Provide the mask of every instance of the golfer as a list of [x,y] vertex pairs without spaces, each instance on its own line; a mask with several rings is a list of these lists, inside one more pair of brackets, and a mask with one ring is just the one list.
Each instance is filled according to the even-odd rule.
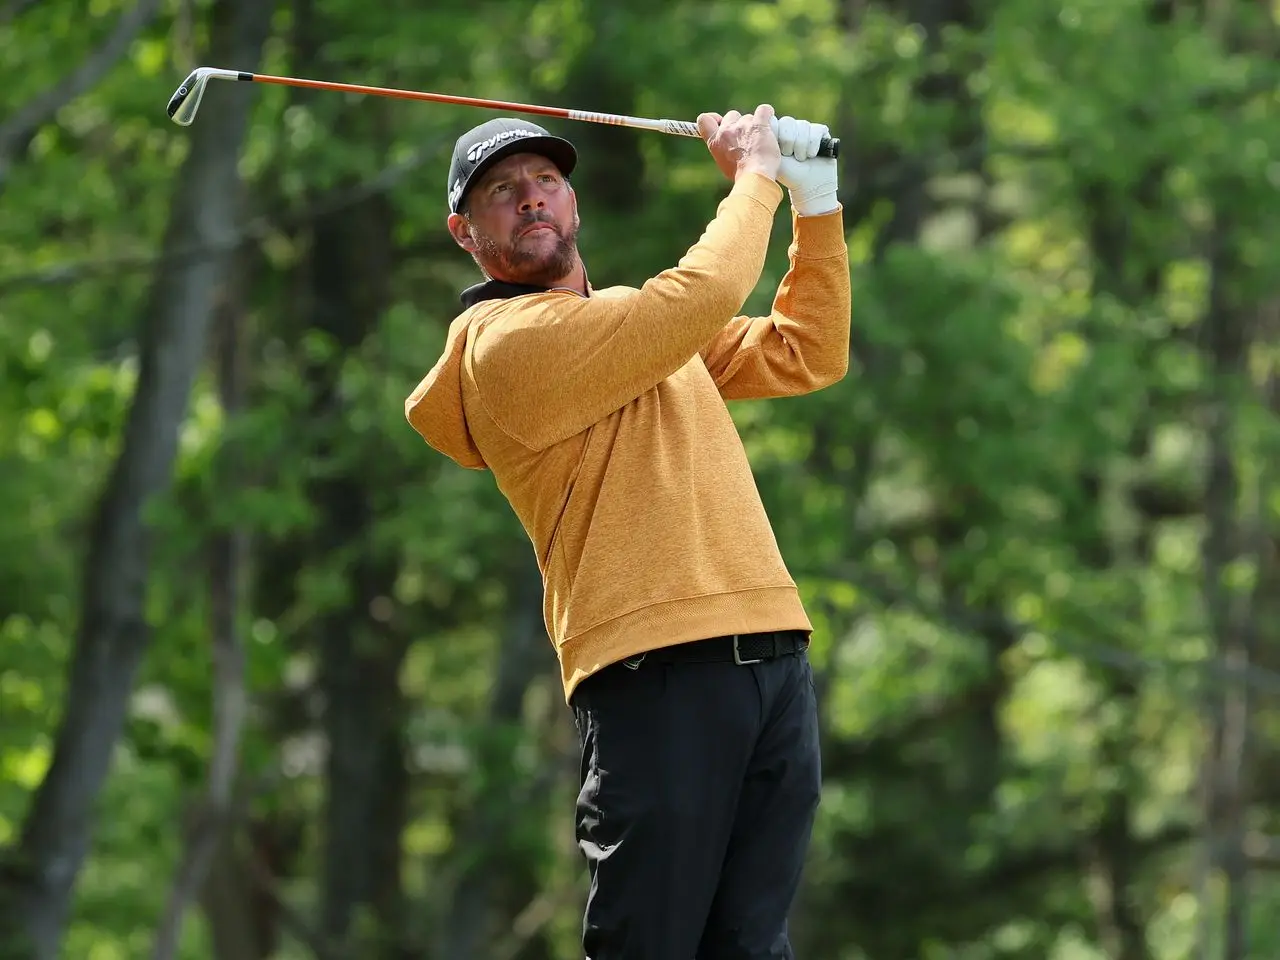
[[[757,960],[793,957],[786,920],[800,880],[820,792],[820,756],[813,676],[806,652],[812,627],[772,531],[725,400],[798,396],[836,383],[848,370],[850,274],[834,161],[814,156],[827,128],[760,108],[753,113],[702,114],[697,127],[731,186],[704,232],[676,265],[634,287],[593,288],[576,245],[580,207],[570,181],[577,159],[573,145],[524,120],[497,118],[458,138],[447,183],[448,230],[488,278],[462,293],[464,310],[450,326],[442,356],[405,402],[407,419],[429,444],[464,467],[489,470],[530,537],[544,580],[544,616],[583,746],[575,833],[591,874],[582,939],[588,960]],[[789,265],[767,316],[739,315],[760,277],[784,188],[789,192],[792,232]]]

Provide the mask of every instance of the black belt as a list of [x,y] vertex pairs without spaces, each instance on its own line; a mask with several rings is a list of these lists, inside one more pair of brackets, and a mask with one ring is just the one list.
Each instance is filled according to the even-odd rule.
[[634,670],[646,661],[665,663],[694,663],[731,662],[742,665],[763,662],[785,656],[793,656],[805,652],[809,645],[809,632],[800,630],[789,630],[722,636],[687,642],[657,649],[626,659],[621,663]]

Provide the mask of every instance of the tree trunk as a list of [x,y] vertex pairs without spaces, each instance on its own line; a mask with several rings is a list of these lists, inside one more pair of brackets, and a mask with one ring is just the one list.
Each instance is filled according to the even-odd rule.
[[[398,675],[409,644],[403,632],[386,614],[395,579],[395,558],[381,555],[373,542],[378,482],[350,452],[359,441],[344,428],[349,409],[340,384],[344,367],[376,328],[392,299],[396,218],[387,198],[375,193],[339,208],[325,202],[333,197],[351,198],[354,175],[343,175],[328,194],[308,197],[307,206],[320,211],[293,237],[305,254],[292,280],[294,310],[278,330],[293,345],[310,400],[301,430],[316,477],[305,493],[316,514],[314,524],[285,543],[269,545],[256,564],[255,613],[274,617],[301,601],[295,584],[311,568],[336,570],[345,594],[310,612],[307,630],[295,639],[315,652],[318,663],[316,685],[323,711],[318,724],[325,745],[324,798],[318,824],[319,864],[314,926],[317,937],[334,956],[393,957],[402,952],[401,836],[407,811],[408,782],[402,737],[404,710]],[[292,100],[317,111],[340,141],[366,144],[370,150],[389,149],[390,134],[382,101],[364,100],[355,105],[310,92],[294,92]],[[332,29],[318,3],[299,0],[292,7],[293,72],[306,77],[334,69],[324,56]],[[273,724],[285,728],[311,719],[283,715],[292,706],[281,700]],[[377,937],[369,937],[365,919],[376,921]],[[308,339],[324,345],[321,351],[307,350]]]
[[[139,377],[120,453],[96,510],[84,572],[81,617],[71,664],[65,711],[56,738],[51,766],[35,795],[17,847],[0,876],[0,935],[26,935],[33,957],[52,960],[57,952],[75,880],[91,843],[93,804],[108,773],[113,751],[122,730],[136,671],[150,640],[144,614],[149,534],[143,515],[148,502],[167,488],[191,388],[203,354],[219,290],[227,271],[226,257],[215,257],[159,271],[155,278],[142,322]],[[192,132],[192,149],[176,178],[165,248],[196,243],[231,246],[236,227],[237,162],[249,115],[250,95],[228,89],[211,98]],[[269,30],[272,4],[256,0],[223,0],[215,5],[212,61],[256,64]]]
[[298,811],[275,810],[227,832],[212,859],[201,893],[201,905],[206,917],[214,960],[267,960],[276,954],[283,931],[291,931],[297,939],[310,946],[317,960],[324,960],[324,951],[312,946],[320,939],[292,906],[284,901],[280,890],[280,879],[294,876],[305,846],[306,820]]
[[[965,64],[952,61],[946,67],[929,69],[916,83],[912,96],[924,109],[952,111],[952,118],[931,148],[917,153],[863,137],[855,106],[860,101],[855,78],[841,91],[835,125],[848,159],[842,162],[840,195],[846,230],[855,230],[882,207],[892,212],[875,234],[870,261],[880,267],[895,247],[914,245],[940,204],[930,190],[931,173],[938,158],[957,157],[963,172],[982,179],[986,153],[986,131],[980,105],[965,87]],[[1015,638],[997,618],[978,632],[984,641],[988,675],[940,707],[947,736],[960,737],[974,757],[957,803],[983,810],[998,783],[1003,742],[997,717],[1009,685],[1000,660]],[[883,422],[817,421],[810,472],[843,487],[854,542],[864,540],[862,503],[873,477]],[[832,736],[826,693],[837,681],[835,670],[841,638],[835,637],[825,667],[815,669],[823,744],[824,778],[830,782],[865,779],[881,756],[895,762],[934,725],[928,715],[870,743],[857,744]],[[857,899],[848,889],[820,887],[805,880],[793,910],[792,937],[800,954],[827,955],[840,948],[827,934],[829,913],[840,901]],[[923,32],[927,60],[941,50],[948,30],[973,27],[983,14],[980,5],[967,0],[902,0],[901,15]],[[851,363],[872,394],[877,380],[898,376],[899,364],[893,348],[870,339],[855,320],[851,334]],[[869,4],[864,0],[839,0],[836,23],[852,44],[860,29]],[[929,535],[939,541],[968,532],[960,509],[955,520],[945,516],[929,522]],[[982,244],[991,228],[984,197],[975,203],[975,244]],[[832,452],[843,447],[853,450],[850,467],[836,469]],[[908,925],[882,915],[877,921],[910,937]],[[947,602],[964,585],[946,584]]]
[[[1117,773],[1117,783],[1104,793],[1101,819],[1087,846],[1099,882],[1093,898],[1100,940],[1112,960],[1148,960],[1151,956],[1146,934],[1147,918],[1139,903],[1134,900],[1135,878],[1143,863],[1137,851],[1141,845],[1133,830],[1133,798],[1137,785],[1131,757],[1132,745],[1126,728],[1123,732],[1105,734],[1100,745],[1100,763]],[[1131,716],[1139,689],[1132,680],[1118,673],[1108,678],[1108,701],[1124,704],[1124,716]]]
[[[1248,686],[1240,681],[1255,657],[1255,624],[1249,596],[1236,592],[1227,581],[1231,566],[1248,556],[1238,517],[1240,481],[1235,460],[1236,412],[1248,382],[1249,326],[1247,318],[1228,292],[1236,272],[1229,227],[1220,223],[1214,233],[1209,310],[1203,325],[1206,368],[1205,426],[1208,442],[1205,500],[1206,532],[1202,548],[1204,603],[1216,654],[1233,674],[1229,682],[1211,691],[1209,748],[1204,767],[1206,867],[1209,875],[1221,868],[1226,882],[1222,960],[1241,960],[1248,956],[1247,902],[1249,865],[1246,850],[1247,785],[1245,781],[1251,750],[1251,707]],[[1212,938],[1204,938],[1200,948],[1207,951]],[[1201,909],[1209,913],[1209,904],[1202,902]]]
[[[1088,867],[1098,879],[1092,895],[1098,937],[1109,955],[1117,960],[1147,960],[1151,955],[1146,934],[1148,917],[1136,895],[1142,841],[1134,832],[1134,804],[1139,782],[1132,758],[1136,741],[1129,721],[1138,709],[1140,689],[1134,678],[1122,669],[1107,666],[1102,670],[1103,702],[1115,709],[1122,720],[1105,725],[1099,737],[1097,762],[1114,775],[1111,784],[1102,791],[1099,821],[1085,845]],[[1162,281],[1160,253],[1145,247],[1143,237],[1134,231],[1130,211],[1135,205],[1152,222],[1160,222],[1167,210],[1163,189],[1167,159],[1155,156],[1140,173],[1134,185],[1120,188],[1107,179],[1086,179],[1076,184],[1084,210],[1092,263],[1091,297],[1109,297],[1139,312],[1158,297]],[[1132,570],[1149,566],[1157,523],[1167,518],[1142,501],[1142,490],[1130,493],[1142,523],[1128,552],[1108,527],[1102,504],[1105,494],[1102,480],[1093,473],[1079,477],[1078,506],[1068,512],[1065,527],[1072,532],[1077,556],[1094,571],[1112,573],[1119,583],[1127,583]],[[1155,423],[1170,414],[1154,394],[1149,411],[1133,425],[1124,454],[1138,463],[1148,457]],[[1097,624],[1103,640],[1112,622],[1141,623],[1145,617],[1139,589],[1130,583],[1123,601]],[[1114,338],[1113,332],[1085,324],[1084,335],[1103,344]],[[1147,15],[1154,23],[1165,13],[1158,4],[1150,4]],[[1109,638],[1119,650],[1125,648],[1122,637]],[[1126,192],[1125,203],[1118,202],[1117,189]],[[1144,118],[1135,116],[1134,125],[1139,128]],[[1161,345],[1153,343],[1148,346],[1153,353]]]
[[[398,674],[409,643],[378,612],[393,588],[393,561],[377,556],[370,538],[376,512],[371,482],[353,462],[314,484],[308,494],[320,517],[308,562],[343,564],[350,597],[318,619],[315,634],[320,658],[319,683],[324,706],[322,724],[327,750],[320,914],[321,935],[340,943],[346,941],[361,906],[373,909],[383,927],[399,927],[400,838],[407,785],[401,736],[403,707]],[[310,364],[307,375],[313,398],[311,420],[322,433],[315,456],[318,462],[334,461],[342,449],[329,438],[346,416],[338,385],[344,360],[372,333],[389,301],[389,274],[393,266],[394,218],[384,197],[372,197],[340,213],[319,218],[313,233],[305,299],[308,328],[322,333],[335,348],[332,358]]]
[[[234,827],[236,816],[233,793],[239,765],[239,743],[248,707],[245,673],[245,654],[238,628],[243,579],[248,552],[247,531],[235,527],[214,531],[209,544],[210,629],[213,667],[213,745],[205,794],[191,812],[184,853],[175,877],[153,950],[153,960],[172,960],[176,956],[183,920],[189,906],[198,896],[218,849]],[[227,419],[234,420],[242,409],[244,389],[244,290],[248,266],[241,260],[238,275],[227,285],[215,332],[218,380],[221,404]],[[238,452],[226,444],[219,453],[217,490],[232,494],[241,481]]]
[[[511,924],[512,915],[504,915],[503,905],[523,898],[516,911],[533,897],[528,888],[503,896],[503,889],[513,886],[520,866],[503,860],[504,840],[517,818],[526,814],[516,799],[527,791],[479,789],[469,798],[466,811],[455,828],[455,855],[467,862],[445,895],[448,908],[441,913],[440,935],[433,955],[440,958],[488,956],[496,935]],[[510,778],[515,741],[506,734],[521,727],[526,694],[544,656],[551,657],[542,614],[542,580],[531,553],[511,576],[508,621],[497,654],[485,728],[490,743],[477,755],[478,779],[489,785]]]

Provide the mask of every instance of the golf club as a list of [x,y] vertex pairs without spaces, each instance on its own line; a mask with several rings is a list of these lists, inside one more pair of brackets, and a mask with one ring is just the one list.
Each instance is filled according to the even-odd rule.
[[[637,128],[673,135],[702,138],[693,122],[666,119],[650,119],[603,113],[398,89],[267,75],[200,66],[189,75],[169,100],[166,112],[174,122],[182,126],[189,126],[194,121],[209,80],[213,79],[265,83],[296,87],[470,106],[516,113],[534,114],[571,120]],[[839,156],[839,138],[825,137],[820,146],[818,156],[834,158]]]

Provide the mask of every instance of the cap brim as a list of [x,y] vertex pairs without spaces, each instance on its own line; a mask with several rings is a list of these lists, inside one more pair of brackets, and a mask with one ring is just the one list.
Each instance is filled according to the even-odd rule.
[[548,136],[525,137],[511,141],[494,149],[484,157],[467,178],[465,186],[455,206],[459,208],[471,190],[491,167],[503,159],[512,155],[522,153],[534,153],[550,159],[566,178],[571,175],[576,166],[577,154],[574,145],[562,137]]

